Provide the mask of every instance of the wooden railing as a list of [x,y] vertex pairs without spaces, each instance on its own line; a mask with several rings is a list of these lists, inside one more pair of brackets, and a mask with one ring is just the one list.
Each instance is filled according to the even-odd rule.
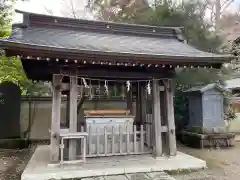
[[[148,154],[152,153],[153,141],[152,115],[148,114],[145,119],[145,123],[141,125],[125,124],[112,124],[106,125],[92,124],[88,124],[88,126],[81,126],[80,131],[75,133],[70,133],[68,129],[61,129],[61,138],[60,136],[61,144],[61,162],[85,162],[85,158],[94,157],[106,157],[110,156],[133,155]],[[70,155],[69,146],[69,141],[77,141],[76,160],[75,161],[69,160]],[[164,132],[166,130],[162,127]],[[64,148],[64,153],[62,152]]]
[[150,138],[150,134],[147,134],[147,130],[146,132],[143,124],[138,129],[136,125],[132,126],[128,126],[128,125],[124,127],[115,125],[113,126],[105,126],[103,130],[98,127],[92,127],[95,125],[90,125],[87,131],[88,132],[87,143],[87,157],[115,156],[118,155],[141,154],[150,153],[151,151],[150,147],[148,145],[145,140]]
[[[135,126],[137,125],[124,126],[126,127],[116,125],[106,126],[101,129],[101,127],[94,127],[94,125],[89,125],[87,130],[83,125],[81,128],[81,132],[73,133],[67,133],[67,129],[60,137],[61,142],[60,149],[61,150],[60,155],[61,153],[60,159],[61,163],[65,163],[69,164],[70,163],[85,162],[85,158],[92,157],[106,157],[110,156],[131,155],[149,154],[152,153],[151,138],[151,133],[150,128],[151,124],[144,124],[146,125]],[[77,141],[77,146],[76,159],[70,161],[69,156],[69,151],[68,142],[69,140],[73,141]],[[68,156],[68,158],[65,157]]]

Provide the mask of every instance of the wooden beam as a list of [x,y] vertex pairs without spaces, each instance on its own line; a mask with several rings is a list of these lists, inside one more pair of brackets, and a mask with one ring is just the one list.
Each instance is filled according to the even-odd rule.
[[153,103],[153,120],[154,128],[153,126],[154,132],[154,146],[155,156],[157,157],[161,157],[162,155],[162,138],[161,123],[161,119],[160,102],[160,96],[159,85],[159,81],[157,80],[153,80],[153,87],[152,91],[153,91],[152,97]]
[[[72,73],[70,79],[70,113],[69,117],[70,117],[69,129],[71,133],[73,133],[77,132],[77,97],[78,93],[77,82],[77,78],[76,73]],[[76,140],[70,140],[69,147],[69,160],[76,160],[76,151],[77,145]]]
[[[79,68],[78,71],[78,75],[82,77],[94,77],[108,79],[108,78],[113,79],[124,79],[128,80],[133,79],[152,79],[153,77],[158,78],[171,77],[171,78],[175,76],[175,70],[173,69],[164,68],[162,69],[148,68],[134,69],[131,67],[122,67],[122,68],[114,66],[110,68],[109,67],[109,66],[104,68],[100,66],[98,66],[94,68]],[[94,72],[94,73],[91,72],[95,71]]]
[[56,48],[57,49],[46,47],[35,47],[28,45],[16,44],[12,45],[12,43],[8,44],[8,42],[4,44],[9,48],[6,50],[7,56],[17,56],[15,55],[31,56],[48,57],[52,59],[58,58],[60,59],[68,59],[69,61],[73,61],[77,59],[84,61],[91,62],[92,60],[97,61],[121,62],[131,63],[154,64],[168,64],[187,65],[206,66],[206,64],[210,65],[210,63],[213,65],[220,65],[225,62],[230,60],[233,58],[230,56],[214,56],[216,57],[210,56],[205,58],[201,57],[181,56],[161,55],[158,56],[154,54],[150,55],[137,54],[119,53],[99,52],[99,53],[88,51],[80,51],[76,49],[75,52],[70,52],[70,49]]
[[59,160],[59,139],[60,127],[61,109],[61,88],[60,88],[62,76],[60,75],[53,75],[52,86],[53,91],[52,104],[52,111],[51,130],[51,151],[50,149],[51,157],[51,162],[53,163],[57,163]]
[[[151,68],[143,67],[139,69],[132,67],[125,67],[111,66],[111,68],[108,67],[110,66],[104,67],[92,65],[88,67],[79,67],[78,70],[78,76],[82,77],[93,78],[97,78],[106,80],[110,79],[114,79],[135,80],[139,79],[143,80],[144,79],[149,80],[154,78],[158,79],[163,78],[171,78],[175,76],[175,72],[174,69],[162,68]],[[54,64],[44,65],[32,69],[33,64],[26,65],[25,68],[26,73],[30,75],[29,77],[32,78],[36,78],[36,80],[39,76],[39,79],[44,78],[44,80],[49,80],[51,79],[47,79],[51,76],[52,73],[57,74],[69,74],[70,68],[65,66],[65,67],[58,64]],[[34,59],[33,62],[35,62]]]
[[173,93],[173,89],[172,80],[164,80],[165,85],[166,89],[166,96],[167,104],[166,102],[167,108],[167,113],[168,129],[168,133],[169,155],[172,156],[176,156],[177,152],[176,143],[175,126],[174,109]]

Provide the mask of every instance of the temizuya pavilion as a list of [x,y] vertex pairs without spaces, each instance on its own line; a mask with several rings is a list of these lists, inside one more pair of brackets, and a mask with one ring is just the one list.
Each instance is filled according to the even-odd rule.
[[[220,68],[223,63],[230,61],[231,57],[227,55],[219,55],[200,51],[187,44],[182,36],[179,28],[148,26],[84,20],[80,20],[23,12],[18,12],[23,14],[23,23],[13,25],[13,30],[10,37],[0,40],[0,45],[6,52],[6,56],[19,56],[28,78],[32,80],[51,81],[53,93],[52,104],[51,140],[49,161],[53,164],[76,163],[83,163],[95,157],[114,156],[125,157],[129,155],[141,155],[149,153],[156,157],[166,155],[170,158],[177,155],[175,132],[173,96],[174,89],[172,83],[175,73],[175,68]],[[104,128],[101,133],[98,126],[96,132],[87,128],[78,128],[79,121],[85,122],[77,116],[79,89],[83,84],[87,88],[91,85],[98,85],[99,81],[105,86],[107,81],[109,88],[121,82],[131,84],[126,93],[126,103],[127,109],[103,113],[104,111],[87,114],[83,117],[120,118],[133,118],[133,123],[129,131],[116,127],[108,129]],[[69,116],[68,131],[62,131],[60,126],[61,102],[62,93],[68,94],[68,110]],[[64,160],[63,154],[64,145],[63,140],[69,140],[68,159]],[[148,106],[152,105],[151,119],[147,118],[146,102],[148,101]],[[133,113],[133,101],[136,101],[135,113]],[[76,139],[81,140],[79,149]],[[77,156],[78,148],[81,154]]]

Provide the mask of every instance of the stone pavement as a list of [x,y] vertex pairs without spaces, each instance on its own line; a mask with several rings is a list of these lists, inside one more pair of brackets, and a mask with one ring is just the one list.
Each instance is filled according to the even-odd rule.
[[[186,172],[171,172],[171,176],[177,180],[239,180],[240,174],[240,160],[239,156],[240,150],[240,142],[237,142],[233,148],[222,149],[218,150],[214,149],[193,149],[182,145],[178,145],[178,150],[185,153],[189,154],[207,161],[208,168],[203,170],[198,171]],[[20,150],[6,150],[0,149],[0,180],[20,180],[20,177],[33,152],[34,152],[35,148],[31,149]],[[141,173],[134,176],[138,176],[134,180],[141,180]],[[94,180],[106,180],[101,177],[103,179],[99,179],[99,176]]]
[[37,147],[32,157],[21,176],[21,180],[42,180],[59,179],[57,180],[66,179],[79,179],[87,177],[117,175],[122,174],[141,173],[165,171],[175,171],[179,169],[200,169],[206,167],[206,162],[202,160],[177,151],[177,156],[169,157],[165,156],[157,158],[153,158],[151,154],[140,155],[118,156],[108,157],[94,158],[90,158],[83,164],[61,165],[51,165],[49,159],[50,155],[49,146],[42,146]]
[[108,176],[104,176],[89,178],[84,178],[80,180],[175,180],[175,179],[167,174],[168,173],[162,172],[153,172],[151,173],[144,173],[130,174],[122,175]]
[[236,134],[235,137],[235,141],[240,142],[240,134]]

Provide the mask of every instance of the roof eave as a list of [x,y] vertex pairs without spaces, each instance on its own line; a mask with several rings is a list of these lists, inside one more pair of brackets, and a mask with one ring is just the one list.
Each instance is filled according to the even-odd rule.
[[200,90],[201,92],[202,93],[213,88],[216,88],[223,92],[226,92],[231,93],[232,91],[230,89],[226,88],[223,86],[219,84],[212,84],[212,86],[208,87],[206,86]]
[[[124,53],[112,52],[92,51],[85,50],[73,49],[55,47],[41,46],[35,45],[25,44],[14,42],[8,40],[0,39],[0,47],[1,47],[7,51],[8,50],[16,50],[18,51],[21,47],[21,51],[26,50],[32,50],[47,51],[51,51],[52,53],[56,52],[57,53],[59,52],[71,54],[71,53],[80,54],[99,55],[116,56],[125,58],[129,57],[140,58],[150,58],[153,60],[162,59],[165,61],[173,62],[182,64],[190,63],[195,64],[199,63],[214,64],[218,63],[219,64],[225,63],[231,61],[234,57],[230,55],[221,55],[205,57],[200,57],[180,56],[171,56],[167,55],[151,54],[143,54],[145,53],[139,54]],[[183,62],[178,61],[183,59]]]

